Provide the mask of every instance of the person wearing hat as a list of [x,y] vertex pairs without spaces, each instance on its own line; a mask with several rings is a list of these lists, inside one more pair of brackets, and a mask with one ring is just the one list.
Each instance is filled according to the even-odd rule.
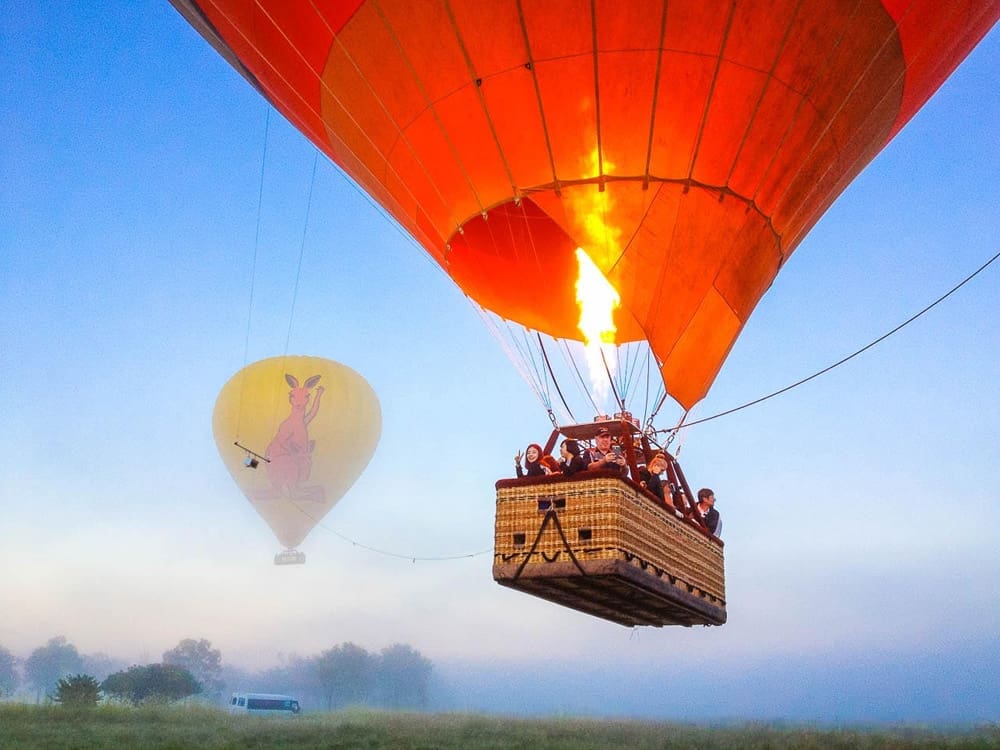
[[629,471],[624,457],[614,452],[611,447],[611,437],[609,429],[603,426],[598,431],[595,441],[595,447],[591,448],[582,455],[588,469],[593,470],[601,469],[617,471],[624,476]]
[[581,450],[578,442],[573,439],[565,439],[560,446],[560,452],[562,459],[560,466],[564,475],[570,476],[581,471],[586,470],[587,466],[584,460],[581,456]]
[[707,528],[713,535],[718,536],[721,531],[721,520],[718,511],[714,508],[715,502],[714,492],[711,489],[703,488],[698,491],[698,499],[697,508],[703,519]]

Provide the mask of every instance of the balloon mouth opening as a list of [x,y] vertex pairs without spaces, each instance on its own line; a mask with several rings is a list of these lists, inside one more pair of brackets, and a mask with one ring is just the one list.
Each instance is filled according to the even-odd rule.
[[[482,307],[504,319],[558,339],[585,341],[585,336],[580,329],[580,311],[577,300],[577,284],[580,274],[577,250],[582,246],[590,254],[594,249],[572,238],[561,225],[531,198],[524,197],[493,207],[485,216],[475,215],[450,237],[445,267],[451,277],[469,297]],[[620,304],[612,311],[615,343],[644,340],[644,333],[627,307]]]

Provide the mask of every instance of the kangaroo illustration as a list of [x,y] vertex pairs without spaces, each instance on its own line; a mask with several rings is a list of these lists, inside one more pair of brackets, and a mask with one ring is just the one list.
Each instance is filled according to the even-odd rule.
[[301,387],[296,377],[285,373],[285,380],[291,388],[289,392],[290,414],[279,426],[275,435],[267,447],[265,455],[269,460],[267,467],[268,477],[274,489],[292,496],[302,483],[310,477],[313,450],[315,442],[309,439],[308,426],[318,412],[324,388],[320,386],[315,388],[315,397],[310,405],[310,392],[320,380],[320,375],[310,376]]

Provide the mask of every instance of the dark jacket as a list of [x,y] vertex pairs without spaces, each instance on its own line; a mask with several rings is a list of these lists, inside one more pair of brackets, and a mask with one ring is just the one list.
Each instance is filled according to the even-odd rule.
[[581,471],[585,471],[587,468],[587,463],[579,456],[572,456],[569,462],[564,461],[560,461],[560,466],[564,475],[566,476],[570,476]]
[[719,512],[713,507],[704,515],[704,521],[709,531],[714,535],[719,526],[720,518]]
[[544,476],[545,473],[539,462],[530,462],[526,461],[523,470],[520,464],[516,465],[517,476],[520,478],[526,476],[530,477],[535,476]]
[[639,469],[639,481],[645,483],[646,488],[661,500],[665,502],[664,491],[660,475],[653,474],[646,468]]

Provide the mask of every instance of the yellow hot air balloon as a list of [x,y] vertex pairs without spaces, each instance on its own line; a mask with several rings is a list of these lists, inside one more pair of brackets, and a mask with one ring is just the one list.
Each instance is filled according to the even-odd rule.
[[286,549],[275,557],[276,564],[304,562],[304,555],[295,549],[356,481],[372,457],[381,433],[381,409],[376,395],[365,379],[351,368],[328,359],[306,356],[283,356],[261,360],[242,369],[225,384],[217,399],[213,416],[213,430],[220,456],[240,489]]

